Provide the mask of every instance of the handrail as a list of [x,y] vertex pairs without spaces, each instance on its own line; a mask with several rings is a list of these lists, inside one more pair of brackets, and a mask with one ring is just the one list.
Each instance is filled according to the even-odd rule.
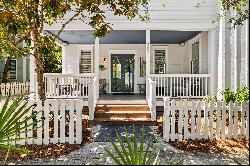
[[154,122],[156,119],[156,94],[155,90],[156,86],[156,82],[154,81],[150,78],[148,78],[149,86],[149,92],[148,99],[148,103],[150,110],[151,114],[151,118]]
[[97,93],[96,89],[97,77],[94,77],[93,80],[92,79],[89,83],[88,81],[88,100],[89,116],[89,120],[94,120],[94,114],[97,100],[97,96],[96,92]]
[[150,74],[149,77],[211,77],[211,74]]

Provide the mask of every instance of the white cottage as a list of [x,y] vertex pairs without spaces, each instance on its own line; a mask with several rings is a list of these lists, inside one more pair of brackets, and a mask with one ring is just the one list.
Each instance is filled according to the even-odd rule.
[[[230,25],[226,24],[225,20],[221,20],[219,24],[213,24],[212,19],[220,12],[218,4],[218,0],[208,0],[204,2],[201,0],[168,0],[167,6],[164,8],[162,0],[152,0],[149,4],[150,22],[142,22],[138,19],[128,20],[124,17],[115,16],[109,11],[106,12],[108,22],[112,24],[113,31],[103,38],[93,38],[93,28],[81,21],[74,21],[67,26],[59,38],[58,42],[62,47],[63,53],[61,74],[45,74],[46,88],[46,94],[48,98],[60,98],[64,97],[71,98],[88,98],[88,102],[84,102],[91,109],[106,102],[104,100],[112,100],[113,105],[118,98],[124,101],[123,105],[138,104],[141,102],[148,106],[151,111],[155,109],[155,105],[162,105],[161,98],[168,96],[174,98],[200,98],[213,93],[218,93],[227,87],[234,89],[248,85],[249,78],[248,73],[248,67],[249,39],[248,35],[249,25],[248,20],[244,25],[235,27],[236,29],[229,30]],[[62,26],[54,23],[54,25],[46,27],[45,31],[52,33],[56,33]],[[31,80],[31,92],[35,92],[35,88],[34,81]],[[31,69],[31,79],[35,71]],[[34,69],[34,62],[30,66]],[[131,99],[136,101],[127,101]]]

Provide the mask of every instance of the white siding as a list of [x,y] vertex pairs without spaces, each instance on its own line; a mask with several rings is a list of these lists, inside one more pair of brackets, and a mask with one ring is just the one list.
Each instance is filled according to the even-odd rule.
[[[149,7],[150,21],[149,23],[141,22],[137,17],[130,22],[125,16],[115,16],[109,10],[104,8],[106,16],[108,22],[112,23],[113,29],[131,30],[140,29],[145,29],[145,27],[152,29],[186,30],[206,30],[210,29],[215,26],[211,21],[215,16],[218,10],[217,0],[205,0],[207,1],[199,0],[151,0],[148,6]],[[76,20],[67,25],[65,29],[80,29],[84,30],[89,29],[93,29],[85,23]],[[61,25],[60,21],[52,26],[48,26],[44,29],[60,29]],[[163,5],[164,2],[168,2],[165,8]],[[64,19],[70,18],[70,13]],[[198,3],[200,3],[199,7],[194,6]],[[90,20],[86,20],[87,23]]]

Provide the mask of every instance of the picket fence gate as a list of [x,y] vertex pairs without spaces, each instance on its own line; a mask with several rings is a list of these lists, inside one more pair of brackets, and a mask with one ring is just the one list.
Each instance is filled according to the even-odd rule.
[[21,82],[14,82],[12,83],[1,83],[0,86],[1,95],[4,96],[8,96],[10,94],[12,95],[27,94],[29,93],[29,82],[19,83]]
[[[29,111],[21,120],[22,121],[26,119],[26,117],[31,116],[33,112],[39,112],[36,119],[32,119],[28,121],[26,125],[30,124],[37,120],[44,119],[44,120],[37,123],[37,126],[30,126],[27,130],[14,138],[30,138],[34,137],[34,139],[30,139],[13,142],[10,144],[17,145],[21,145],[32,144],[43,145],[61,143],[77,144],[81,144],[82,140],[82,113],[83,103],[81,100],[65,99],[49,99],[44,101],[44,106],[42,106],[42,101],[29,100],[26,108],[36,103],[36,106]],[[3,99],[0,104],[0,109],[1,111],[5,101]],[[9,106],[10,106],[13,101],[10,101]]]
[[211,139],[219,139],[232,138],[249,139],[249,102],[235,103],[231,102],[227,105],[226,103],[221,101],[215,102],[212,101],[208,103],[208,102],[201,100],[194,100],[190,101],[186,100],[171,100],[171,102],[169,98],[164,98],[164,104],[163,127],[163,136],[166,141],[185,140],[192,139],[190,140]]

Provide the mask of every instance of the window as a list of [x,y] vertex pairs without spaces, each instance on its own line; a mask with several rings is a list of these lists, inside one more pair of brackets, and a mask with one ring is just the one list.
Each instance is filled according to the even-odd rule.
[[198,41],[194,43],[193,43],[191,47],[192,54],[191,65],[191,70],[193,71],[190,71],[194,74],[198,74],[199,72],[199,41]]
[[162,48],[155,48],[154,51],[154,69],[155,74],[163,74],[167,72],[167,66],[166,53],[167,55],[166,49]]
[[84,50],[82,49],[80,53],[80,73],[92,73],[92,51],[90,50]]
[[8,70],[8,78],[11,79],[17,79],[16,72],[17,74],[16,68],[17,70],[16,60],[11,60],[11,63]]

